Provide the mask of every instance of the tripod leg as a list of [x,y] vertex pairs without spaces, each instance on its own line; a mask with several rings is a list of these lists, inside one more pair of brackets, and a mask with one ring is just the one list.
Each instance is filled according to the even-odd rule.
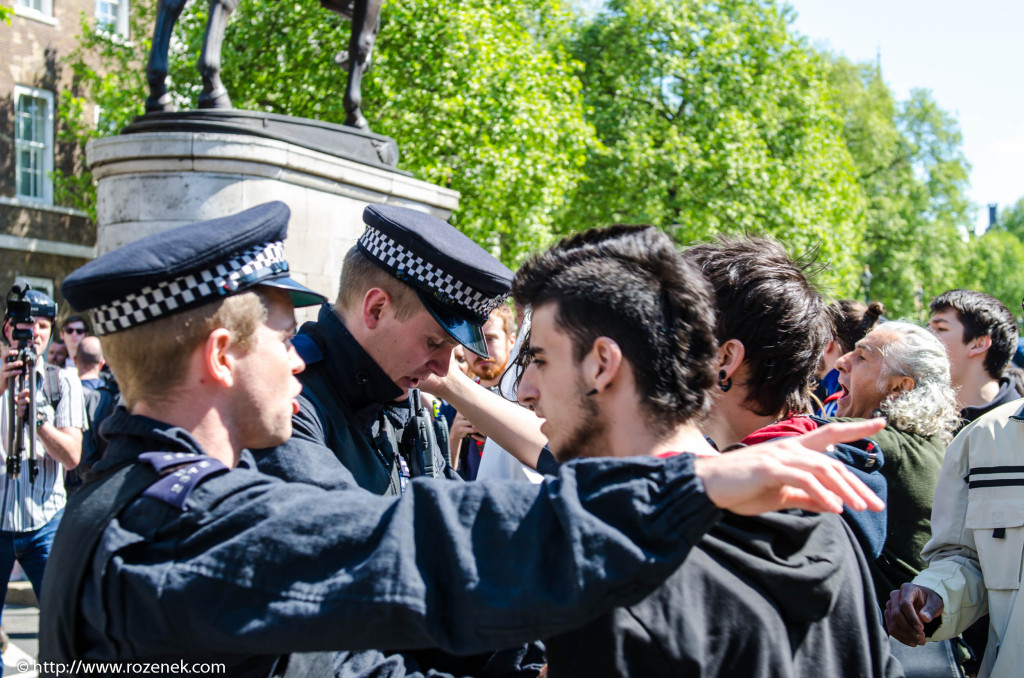
[[29,451],[29,474],[30,482],[34,482],[38,471],[38,461],[36,457],[36,441],[35,428],[37,419],[36,404],[36,381],[34,372],[29,374],[29,403],[26,412],[26,416],[28,429]]
[[16,389],[17,379],[8,379],[7,392],[8,397],[7,404],[7,430],[5,450],[7,455],[7,471],[9,476],[13,477],[17,477],[19,468],[17,464],[15,448],[17,421]]

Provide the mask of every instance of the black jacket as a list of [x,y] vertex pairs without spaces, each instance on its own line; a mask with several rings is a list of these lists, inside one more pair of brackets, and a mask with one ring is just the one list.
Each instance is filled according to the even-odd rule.
[[639,604],[618,608],[580,629],[546,640],[550,678],[573,676],[634,676],[643,677],[708,676],[849,678],[903,676],[902,667],[890,656],[865,559],[848,526],[837,515],[817,515],[798,512],[781,512],[752,517],[728,515],[710,531],[669,580]]
[[[253,452],[260,471],[289,481],[308,483],[332,490],[350,473],[361,487],[377,494],[398,495],[400,491],[394,455],[394,435],[400,441],[403,431],[402,408],[389,408],[403,393],[357,342],[328,303],[320,311],[317,322],[304,324],[295,340],[297,350],[306,363],[306,369],[297,376],[304,386],[299,400],[300,412],[293,417],[293,435],[289,441],[278,447]],[[445,477],[453,479],[458,476],[446,462],[440,450],[434,449],[435,464]]]
[[965,407],[960,412],[961,422],[956,431],[957,433],[968,424],[979,418],[984,414],[1004,404],[1020,399],[1021,395],[1017,389],[1015,381],[1012,376],[1007,375],[1002,377],[999,381],[999,390],[995,398],[991,401],[983,405],[975,407]]

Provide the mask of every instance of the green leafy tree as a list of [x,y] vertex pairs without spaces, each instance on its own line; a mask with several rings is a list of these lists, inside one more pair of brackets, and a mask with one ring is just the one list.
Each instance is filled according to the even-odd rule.
[[968,255],[956,286],[983,291],[994,296],[1004,303],[1016,317],[1021,315],[1021,300],[1024,295],[1024,267],[1020,266],[1024,259],[1024,244],[1015,234],[1003,229],[990,229],[980,236],[972,238],[968,247]]
[[1019,239],[1024,239],[1024,198],[1022,198],[1013,205],[999,213],[995,225],[995,229],[1006,231],[1014,235]]
[[[584,120],[576,65],[561,47],[571,19],[557,0],[514,0],[496,4],[485,0],[417,0],[386,3],[373,66],[363,81],[363,103],[373,131],[395,137],[402,155],[400,165],[420,178],[461,191],[462,203],[452,222],[513,265],[526,251],[547,243],[554,233],[554,214],[580,179],[585,150],[594,133]],[[315,3],[246,3],[241,3],[228,24],[223,54],[223,77],[235,107],[340,122],[345,118],[342,100],[345,75],[333,60],[348,45],[349,25]],[[140,113],[145,94],[143,65],[150,42],[121,43],[86,26],[72,64],[80,75],[80,100],[95,99],[109,119],[108,133]],[[182,107],[193,107],[201,87],[195,64],[206,25],[206,11],[201,2],[190,4],[179,21],[169,72],[172,88]],[[82,123],[81,112],[70,99],[62,111],[77,122],[70,126],[82,140],[95,133]],[[133,35],[148,35],[153,13],[150,6],[137,15]],[[87,205],[90,192],[67,180],[63,183]]]
[[791,13],[772,0],[726,0],[710,3],[693,0],[611,0],[603,12],[584,22],[574,43],[574,58],[587,65],[581,74],[585,100],[600,141],[587,155],[586,176],[564,216],[565,227],[573,229],[617,221],[653,223],[672,232],[678,241],[686,242],[720,232],[773,235],[797,253],[817,249],[822,260],[833,264],[825,277],[832,289],[853,284],[860,237],[856,224],[861,196],[842,134],[842,123],[829,102],[824,63],[790,31]]
[[859,258],[871,267],[871,297],[883,301],[892,316],[921,316],[922,301],[950,287],[949,281],[958,278],[967,256],[966,234],[970,223],[970,205],[965,195],[969,168],[961,150],[961,138],[956,120],[939,108],[927,91],[914,89],[909,100],[897,103],[876,67],[833,57],[829,77],[833,100],[844,120],[844,135],[857,172],[857,180],[865,198],[861,220],[865,234]]

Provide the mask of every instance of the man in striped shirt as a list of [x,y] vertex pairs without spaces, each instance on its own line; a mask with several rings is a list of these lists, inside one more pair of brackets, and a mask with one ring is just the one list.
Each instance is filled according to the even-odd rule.
[[[85,425],[84,403],[80,381],[71,371],[45,365],[45,354],[57,309],[53,300],[39,290],[27,290],[25,298],[31,305],[31,323],[13,323],[8,309],[3,324],[4,335],[10,347],[0,371],[0,447],[4,460],[0,467],[0,607],[6,596],[7,584],[16,559],[31,580],[36,596],[40,596],[44,570],[66,501],[63,469],[72,469],[78,464],[81,452],[82,430]],[[32,341],[37,357],[31,371],[36,387],[36,421],[25,421],[26,436],[19,473],[14,477],[8,471],[9,400],[12,396],[14,379],[23,369],[12,334],[14,329],[32,330]],[[28,389],[14,395],[22,413],[27,411]],[[35,460],[30,460],[29,435],[35,435]],[[49,392],[55,387],[60,391],[51,398]]]

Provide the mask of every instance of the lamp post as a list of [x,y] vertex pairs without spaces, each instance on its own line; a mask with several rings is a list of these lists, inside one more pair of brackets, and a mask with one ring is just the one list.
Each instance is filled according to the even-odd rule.
[[869,265],[865,264],[863,273],[861,274],[860,279],[862,285],[864,289],[865,299],[865,304],[870,304],[870,285],[873,278],[873,274],[870,271]]

